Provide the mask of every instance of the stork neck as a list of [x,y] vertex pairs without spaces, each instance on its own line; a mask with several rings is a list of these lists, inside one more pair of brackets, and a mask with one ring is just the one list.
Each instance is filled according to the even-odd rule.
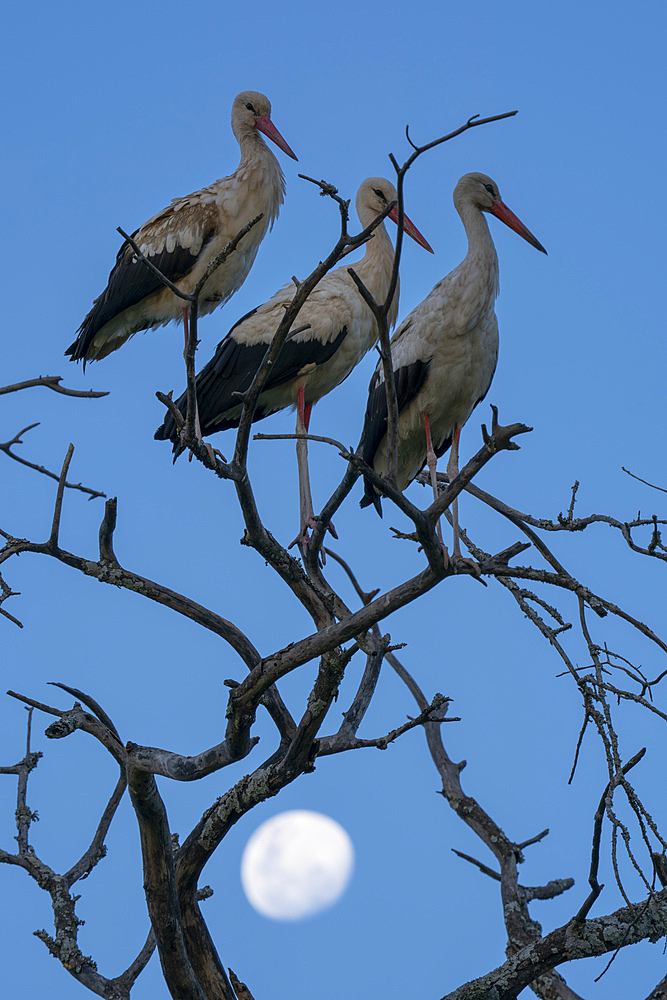
[[477,206],[470,203],[466,203],[459,208],[459,212],[468,240],[468,250],[465,261],[473,260],[485,268],[498,274],[498,260],[496,251],[486,219],[483,213]]
[[243,167],[252,161],[264,161],[265,163],[273,165],[282,173],[278,160],[272,151],[268,146],[257,129],[253,127],[254,128],[239,130],[236,136],[241,152],[241,159],[239,167]]
[[235,173],[229,179],[237,182],[236,189],[237,209],[246,222],[250,211],[251,215],[263,213],[264,217],[260,225],[263,232],[272,227],[284,200],[285,188],[284,174],[277,158],[255,128],[234,130],[240,147],[241,159]]
[[[364,256],[359,263],[359,267],[379,267],[390,272],[393,264],[394,248],[383,222],[374,231],[370,240],[366,243]],[[361,218],[361,224],[364,229],[374,220],[374,215],[370,214],[367,218]]]
[[[354,268],[377,302],[382,302],[386,298],[389,288],[394,257],[394,247],[383,222],[374,231],[372,236],[366,245],[364,257]],[[395,324],[398,311],[399,283],[389,312],[388,318],[390,329]],[[376,216],[374,212],[362,209],[359,214],[361,224],[364,229],[373,222]]]

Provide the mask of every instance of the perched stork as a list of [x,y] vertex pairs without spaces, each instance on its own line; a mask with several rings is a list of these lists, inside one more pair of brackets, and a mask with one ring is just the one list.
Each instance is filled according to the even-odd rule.
[[[476,405],[485,397],[491,384],[498,356],[498,327],[493,305],[499,291],[498,257],[483,213],[492,213],[541,252],[547,251],[502,201],[495,181],[481,173],[468,173],[459,180],[452,198],[468,237],[468,252],[463,262],[436,285],[430,293],[402,322],[390,342],[399,414],[397,487],[403,491],[427,462],[435,495],[437,498],[436,461],[452,445],[447,471],[450,482],[458,472],[458,447],[460,432]],[[382,364],[378,365],[371,379],[361,443],[361,454],[365,462],[383,476],[386,472],[387,404]],[[374,505],[381,516],[381,498],[367,479],[361,506]],[[460,559],[456,507],[454,503],[454,559]]]
[[[350,263],[344,265],[326,275],[315,288],[301,309],[294,324],[295,331],[308,324],[309,328],[289,335],[268,377],[254,413],[255,422],[285,407],[297,407],[297,433],[307,433],[312,405],[343,381],[378,339],[378,330],[374,316],[362,298],[348,271]],[[294,283],[289,283],[277,291],[272,298],[239,320],[219,345],[213,358],[196,377],[196,391],[202,435],[238,426],[242,405],[235,393],[247,390],[295,293]],[[395,251],[384,225],[380,223],[367,243],[364,258],[352,267],[378,303],[384,301],[388,293]],[[366,228],[397,197],[394,185],[384,178],[372,177],[363,180],[356,197],[356,208],[362,227]],[[300,459],[301,541],[305,538],[304,530],[312,522],[313,510],[304,455],[307,442],[299,441],[297,446]],[[154,436],[159,440],[171,439],[176,458],[183,450],[173,416],[168,415]],[[430,252],[430,246],[409,219],[404,217],[404,229],[413,239]],[[399,290],[397,286],[388,317],[391,328],[395,324],[398,308]],[[184,393],[175,404],[185,413],[186,397]],[[387,217],[396,222],[399,215],[395,206]]]
[[[174,200],[132,234],[142,253],[183,292],[191,293],[209,263],[246,224],[263,212],[263,217],[243,239],[235,251],[210,277],[200,294],[199,313],[206,314],[228,300],[243,283],[253,263],[262,239],[277,217],[285,195],[284,175],[278,161],[261,137],[260,132],[269,137],[290,157],[298,159],[271,121],[271,106],[267,97],[254,91],[244,91],[234,99],[231,116],[232,130],[241,150],[241,160],[235,172],[194,193]],[[118,348],[136,332],[159,327],[183,316],[187,336],[187,313],[184,302],[167,289],[145,265],[137,261],[128,242],[121,246],[104,292],[99,296],[78,330],[77,340],[65,351],[73,361],[99,360]]]

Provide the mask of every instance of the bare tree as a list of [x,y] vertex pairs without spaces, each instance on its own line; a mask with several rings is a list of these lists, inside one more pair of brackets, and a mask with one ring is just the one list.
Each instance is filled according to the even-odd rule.
[[[477,487],[474,477],[502,451],[519,449],[515,438],[531,430],[523,424],[500,425],[493,407],[490,429],[483,427],[482,445],[451,483],[440,477],[440,495],[422,510],[396,488],[397,411],[386,318],[398,272],[402,232],[400,224],[393,280],[386,303],[376,303],[359,281],[359,290],[377,317],[388,398],[388,476],[375,474],[354,450],[328,437],[290,435],[327,443],[342,463],[342,478],[324,505],[300,560],[270,533],[260,513],[247,463],[253,413],[264,382],[306,298],[324,274],[348,252],[364,243],[382,218],[354,237],[348,233],[348,203],[324,180],[320,191],[338,204],[342,232],[333,250],[295,290],[294,298],[247,393],[231,461],[220,458],[196,437],[194,369],[198,291],[188,298],[192,333],[186,360],[188,403],[184,418],[164,392],[157,395],[177,421],[183,443],[226,489],[234,488],[245,525],[242,544],[256,551],[312,621],[310,633],[262,657],[245,631],[215,611],[121,564],[113,550],[118,501],[107,499],[99,530],[99,556],[93,560],[63,547],[61,521],[68,486],[100,498],[101,492],[67,481],[74,446],[70,445],[59,475],[33,463],[23,463],[58,480],[50,531],[45,541],[16,538],[3,525],[0,564],[26,553],[47,557],[109,585],[132,591],[203,627],[230,647],[247,671],[243,681],[230,681],[225,727],[220,742],[190,755],[121,739],[122,719],[114,720],[93,695],[60,681],[56,686],[74,700],[63,707],[37,700],[32,691],[8,692],[29,707],[25,755],[0,772],[17,777],[17,851],[0,850],[0,862],[20,867],[51,897],[55,930],[37,932],[49,951],[80,984],[107,1000],[126,998],[156,948],[169,994],[179,1000],[252,1000],[253,969],[241,970],[250,987],[228,971],[210,934],[199,903],[211,893],[199,884],[203,870],[232,827],[255,807],[313,769],[318,758],[371,747],[384,748],[410,730],[421,727],[446,800],[495,859],[493,866],[461,852],[457,854],[498,884],[507,941],[507,961],[452,990],[444,982],[445,1000],[510,1000],[529,985],[540,998],[577,998],[558,970],[566,963],[589,956],[610,955],[639,941],[660,939],[667,930],[667,843],[628,775],[641,761],[644,749],[625,760],[618,741],[616,715],[628,701],[666,722],[667,715],[653,700],[667,667],[651,676],[610,646],[602,630],[605,619],[616,621],[664,654],[667,644],[648,626],[569,571],[546,538],[558,532],[578,539],[601,523],[611,527],[618,542],[643,559],[667,561],[661,518],[639,516],[626,522],[604,514],[575,517],[576,483],[568,511],[555,519],[522,513]],[[442,726],[451,721],[447,694],[423,691],[417,668],[396,657],[398,636],[383,634],[380,624],[393,612],[420,599],[435,587],[450,587],[459,571],[506,588],[520,615],[527,617],[561,662],[584,706],[576,757],[586,730],[596,731],[605,756],[609,781],[592,797],[591,854],[587,897],[574,899],[569,920],[545,934],[529,912],[532,900],[556,898],[573,887],[573,878],[558,872],[539,886],[524,886],[519,873],[526,851],[549,831],[518,843],[462,785],[463,762],[455,762],[447,752]],[[31,736],[35,710],[52,717],[46,738],[63,739],[78,731],[99,744],[118,765],[118,779],[87,850],[64,872],[57,872],[31,845],[30,828],[35,816],[28,802],[28,778],[40,760]],[[105,856],[105,839],[127,787],[141,841],[145,897],[152,930],[129,966],[119,974],[106,977],[79,947],[75,888]],[[411,522],[412,530],[393,535],[421,552],[420,570],[386,591],[378,580],[361,580],[367,570],[341,551],[324,546],[327,528],[362,474]],[[452,565],[444,557],[435,526],[463,490],[492,510],[498,525],[510,525],[516,541],[489,553],[464,529],[461,535],[475,564]],[[250,771],[211,803],[181,843],[174,837],[156,776],[189,783],[247,758]],[[359,735],[383,669],[390,668],[404,682],[412,716],[389,731],[365,738]],[[603,829],[609,828],[618,900],[604,916],[589,915],[603,888],[598,880]],[[318,674],[296,718],[279,694],[283,677],[315,662]],[[352,657],[364,659],[361,678],[337,725],[331,710]],[[403,218],[403,177],[418,155],[470,128],[501,117],[471,120],[451,134],[419,147],[400,168],[396,162],[399,220]],[[262,707],[276,728],[270,756],[258,761],[253,726]],[[341,566],[357,597],[351,603],[331,581],[328,565]],[[0,608],[8,626],[21,622],[3,606],[16,595],[1,576]],[[38,385],[66,393],[55,377],[0,388],[0,394]],[[634,900],[626,887],[628,871],[641,879],[642,895]],[[10,458],[19,458],[12,450],[28,427],[1,447]],[[232,252],[243,231],[221,256]],[[660,983],[650,996],[662,996]]]

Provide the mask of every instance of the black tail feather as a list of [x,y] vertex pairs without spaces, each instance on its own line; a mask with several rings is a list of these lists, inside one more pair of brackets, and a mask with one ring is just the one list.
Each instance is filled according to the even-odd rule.
[[373,505],[378,515],[382,518],[383,515],[381,501],[381,496],[367,479],[364,479],[364,495],[360,502],[360,507],[362,508]]

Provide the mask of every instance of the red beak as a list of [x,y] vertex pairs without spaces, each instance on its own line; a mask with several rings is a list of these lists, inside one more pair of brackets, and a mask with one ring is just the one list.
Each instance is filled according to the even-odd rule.
[[[404,232],[408,235],[420,245],[429,252],[434,253],[433,249],[405,213],[403,220],[404,228]],[[396,205],[388,215],[388,218],[397,224],[398,222],[398,209]]]
[[536,238],[518,218],[500,199],[494,201],[489,211],[538,250],[546,254],[547,252]]
[[257,119],[255,124],[257,129],[269,138],[281,149],[289,156],[295,160],[299,160],[272,122],[268,114],[266,114]]

